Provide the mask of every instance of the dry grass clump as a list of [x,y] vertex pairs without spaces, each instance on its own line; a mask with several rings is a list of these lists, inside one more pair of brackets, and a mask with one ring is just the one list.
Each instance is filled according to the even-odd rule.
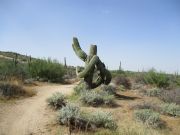
[[179,105],[180,105],[180,89],[176,89],[172,90],[163,90],[159,96],[159,98],[165,102],[170,103],[175,103]]
[[1,82],[0,85],[0,96],[1,96],[9,98],[15,98],[25,96],[32,96],[36,94],[36,93],[35,91],[26,89],[22,87],[23,86],[19,84],[15,84],[10,82]]
[[136,103],[129,106],[130,108],[130,109],[134,110],[145,109],[150,109],[155,111],[159,111],[160,109],[160,107],[156,104],[158,103],[150,102],[151,101],[148,102],[147,101],[140,103]]
[[113,78],[113,82],[116,86],[120,86],[120,85],[124,86],[125,89],[131,89],[132,84],[131,83],[130,79],[124,75],[118,75],[120,76],[115,76],[117,77]]

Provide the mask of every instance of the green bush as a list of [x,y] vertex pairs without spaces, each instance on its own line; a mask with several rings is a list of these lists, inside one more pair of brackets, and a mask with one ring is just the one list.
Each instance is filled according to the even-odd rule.
[[87,91],[84,91],[81,93],[80,100],[85,104],[96,107],[97,106],[104,105],[108,105],[110,106],[114,105],[114,96],[108,93],[109,92],[102,91],[98,93],[99,92],[94,91],[90,91],[86,90]]
[[169,80],[169,78],[167,74],[163,73],[162,72],[158,73],[153,69],[151,70],[144,75],[144,82],[147,84],[151,84],[156,86],[160,88],[166,88],[170,85]]
[[1,60],[0,63],[0,80],[7,81],[5,80],[18,79],[23,80],[29,77],[30,75],[28,71],[28,68],[26,64],[20,63],[19,63],[15,66],[14,62],[10,60]]
[[134,116],[137,120],[142,122],[148,126],[150,126],[154,128],[158,128],[162,126],[162,121],[161,121],[159,113],[156,113],[149,109],[143,109],[139,110],[136,110],[134,114]]
[[117,128],[117,125],[114,120],[111,113],[104,112],[100,111],[92,113],[92,120],[91,120],[93,124],[94,122],[97,127],[102,127],[113,130]]
[[51,97],[47,99],[47,101],[49,105],[54,107],[55,109],[59,109],[66,105],[66,100],[65,96],[61,93],[59,92],[55,92],[57,93],[54,93]]
[[166,103],[161,105],[161,110],[163,114],[165,114],[173,116],[180,116],[180,106],[175,104],[176,103]]
[[39,60],[35,60],[30,63],[30,72],[33,78],[34,77],[38,77],[49,80],[49,81],[54,82],[61,82],[63,81],[63,77],[65,73],[65,69],[63,65],[58,62],[59,61],[48,59],[47,60],[37,59]]

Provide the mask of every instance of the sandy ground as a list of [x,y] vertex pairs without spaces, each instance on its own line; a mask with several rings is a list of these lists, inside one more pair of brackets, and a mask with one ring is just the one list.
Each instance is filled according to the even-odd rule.
[[0,106],[0,135],[48,135],[52,135],[49,125],[52,125],[56,120],[55,121],[56,117],[55,112],[47,106],[46,99],[51,96],[54,92],[61,92],[64,94],[71,94],[72,90],[75,85],[56,85],[48,84],[44,86],[40,86],[36,87],[37,93],[37,95],[29,98],[23,99],[16,101],[13,103],[1,103]]

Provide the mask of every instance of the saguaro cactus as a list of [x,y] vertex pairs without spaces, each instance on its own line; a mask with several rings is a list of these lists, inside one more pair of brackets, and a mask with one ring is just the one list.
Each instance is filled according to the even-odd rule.
[[[112,78],[110,73],[105,67],[104,63],[102,62],[101,61],[97,55],[97,46],[95,45],[91,45],[90,47],[90,51],[88,56],[81,48],[79,44],[78,39],[74,37],[73,39],[73,43],[72,45],[73,49],[78,57],[83,61],[85,62],[85,66],[83,70],[79,67],[76,68],[76,73],[79,78],[84,78],[84,80],[87,84],[88,88],[91,89],[95,88],[102,84],[106,84],[106,85],[110,83],[111,79]],[[96,78],[94,77],[95,71],[97,72],[97,76]]]

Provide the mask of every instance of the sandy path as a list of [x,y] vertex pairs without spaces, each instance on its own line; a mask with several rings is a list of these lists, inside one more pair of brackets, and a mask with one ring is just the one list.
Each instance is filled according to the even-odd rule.
[[52,93],[59,91],[65,94],[69,94],[71,93],[74,86],[75,85],[48,85],[44,86],[41,86],[36,88],[38,92],[36,96],[17,101],[16,103],[10,104],[0,104],[0,135],[35,135],[33,134],[39,135],[44,134],[42,135],[47,135],[51,134],[49,130],[48,125],[50,125],[55,122],[55,116],[56,118],[55,112],[50,109],[47,105],[46,100],[48,97],[52,95]]

